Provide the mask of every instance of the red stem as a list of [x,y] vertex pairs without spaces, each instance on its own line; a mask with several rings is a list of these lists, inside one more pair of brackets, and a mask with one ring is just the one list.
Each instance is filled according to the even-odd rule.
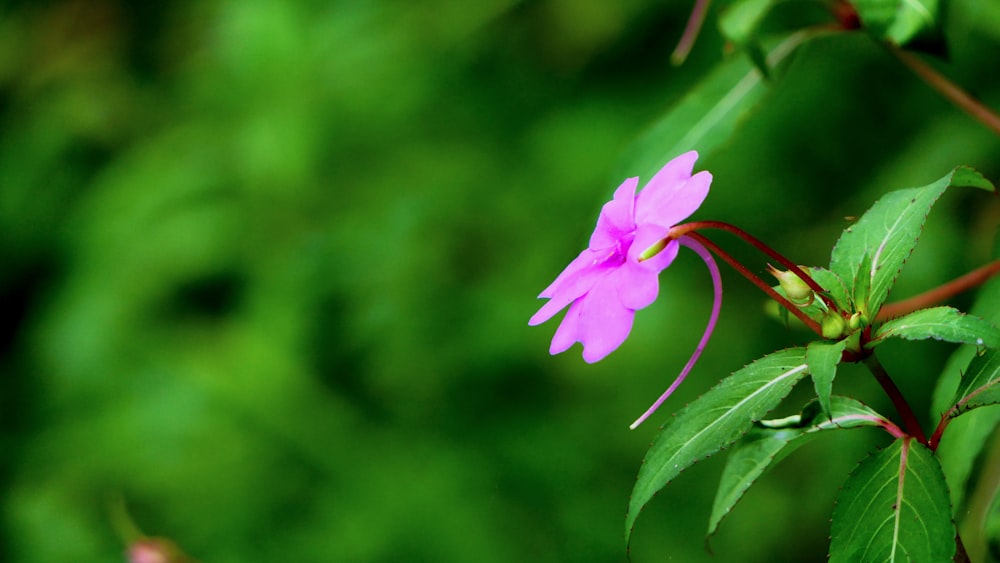
[[901,316],[925,307],[938,303],[983,283],[1000,272],[1000,260],[996,260],[945,284],[913,297],[884,306],[877,315],[876,320],[881,321]]
[[903,420],[907,433],[925,444],[929,443],[914,413],[898,388],[874,354],[870,354],[864,362],[888,396]]
[[732,267],[738,272],[771,297],[779,302],[818,335],[822,337],[822,327],[783,296],[778,293],[769,285],[717,245],[699,233],[689,232],[685,235],[700,243]]
[[[726,231],[739,237],[781,264],[798,277],[819,295],[830,309],[841,313],[836,305],[826,294],[826,290],[820,285],[807,273],[796,264],[769,246],[740,228],[725,222],[717,221],[698,221],[673,227],[667,237],[678,238],[683,235],[702,229],[714,229]],[[798,307],[793,307],[789,309],[793,311]]]
[[914,55],[892,44],[886,44],[887,49],[906,66],[940,94],[969,115],[990,129],[996,134],[1000,136],[1000,117],[992,110],[974,98],[959,86]]

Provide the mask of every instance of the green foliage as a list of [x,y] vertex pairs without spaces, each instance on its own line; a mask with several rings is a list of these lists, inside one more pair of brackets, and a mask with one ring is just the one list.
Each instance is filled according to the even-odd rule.
[[874,35],[900,46],[919,41],[926,41],[939,38],[941,23],[941,0],[854,0],[850,3],[857,11],[864,26]]
[[950,561],[955,551],[955,529],[953,524],[947,486],[939,464],[931,451],[912,438],[902,438],[865,459],[852,473],[842,488],[833,514],[830,553],[830,562],[885,561]]
[[948,415],[954,417],[977,407],[997,404],[1000,400],[1000,390],[997,386],[1000,381],[1000,353],[996,350],[990,350],[976,356],[969,364],[962,376],[961,382],[953,400],[953,406],[947,411]]
[[879,326],[867,347],[874,347],[888,338],[899,338],[910,340],[934,339],[957,343],[973,344],[981,347],[994,348],[1000,347],[1000,329],[988,321],[973,315],[965,314],[951,307],[935,307],[918,311],[886,322]]
[[633,489],[626,519],[626,538],[630,537],[633,525],[639,513],[652,497],[685,469],[732,443],[777,405],[798,381],[807,374],[804,348],[795,348],[774,353],[758,360],[727,377],[721,383],[677,413],[662,430],[648,451]]
[[[679,260],[662,282],[662,300],[640,314],[626,347],[597,366],[544,353],[550,332],[524,327],[538,291],[579,248],[601,202],[624,176],[647,175],[674,154],[697,148],[717,180],[699,216],[731,221],[805,262],[829,252],[830,235],[891,186],[920,185],[960,161],[995,177],[1000,142],[905,72],[864,34],[798,31],[786,12],[803,3],[730,2],[722,26],[708,25],[684,68],[671,68],[667,57],[686,17],[687,3],[573,0],[404,3],[212,0],[201,2],[12,2],[0,9],[0,288],[5,306],[0,341],[0,561],[122,561],[126,540],[107,508],[119,497],[141,533],[169,538],[198,561],[605,561],[621,558],[621,498],[652,429],[629,432],[625,424],[689,352],[682,327],[700,323],[711,290]],[[795,552],[818,553],[826,547],[833,490],[852,460],[844,450],[869,450],[885,433],[851,433],[842,441],[820,440],[789,463],[773,463],[808,440],[810,419],[827,433],[815,402],[792,422],[720,424],[752,436],[795,436],[765,465],[773,473],[730,519],[748,518],[713,537],[714,559],[695,541],[717,483],[697,478],[666,490],[680,502],[642,511],[653,532],[632,538],[633,560],[772,562],[790,543],[779,522],[796,521]],[[990,205],[946,198],[893,298],[948,280],[982,259]],[[671,401],[680,405],[703,391],[713,378],[799,336],[763,322],[738,281],[727,283],[727,310],[696,372]],[[995,72],[1000,11],[988,3],[952,3],[950,58],[936,66],[993,107],[1000,98],[1000,77]],[[954,419],[938,452],[949,480],[970,474],[994,427],[998,409],[976,408]],[[942,348],[913,344],[903,358],[906,394],[929,388]],[[810,269],[840,307],[851,311],[855,279]],[[889,14],[881,31],[887,38],[932,36]],[[975,346],[968,346],[940,403],[948,407]],[[751,482],[745,470],[730,482],[729,497]],[[857,384],[840,365],[837,390]],[[758,58],[728,52],[727,40]]]
[[994,191],[993,185],[980,174],[966,167],[958,167],[944,177],[927,186],[891,192],[883,197],[853,225],[845,230],[834,247],[829,268],[843,280],[853,280],[852,292],[859,311],[869,319],[873,319],[883,304],[903,265],[913,250],[930,209],[948,187],[974,187]]
[[760,421],[729,452],[716,495],[709,523],[708,535],[715,534],[722,520],[732,509],[751,485],[773,465],[802,445],[822,431],[875,426],[888,423],[882,416],[862,403],[846,397],[835,396],[827,399],[829,406],[823,409],[817,401],[807,404],[801,414],[777,421]]
[[731,3],[719,14],[719,27],[722,34],[727,40],[731,41],[745,51],[755,66],[764,76],[768,75],[767,61],[758,37],[759,27],[778,0],[738,0]]
[[818,401],[822,412],[831,415],[831,397],[833,382],[836,374],[837,368],[847,344],[847,339],[834,342],[813,341],[807,345],[806,359],[814,384]]
[[[722,62],[708,75],[688,90],[684,98],[674,105],[628,148],[624,161],[619,167],[621,174],[649,178],[669,160],[684,152],[697,150],[702,158],[706,158],[719,149],[733,136],[738,126],[761,103],[768,91],[768,85],[758,69],[742,57],[733,57]],[[791,36],[771,49],[766,58],[767,66],[776,67],[788,58],[803,43],[815,35],[803,32]]]
[[854,310],[853,301],[848,292],[847,287],[838,275],[832,271],[827,269],[816,267],[809,267],[808,272],[819,285],[825,289],[827,294],[842,311],[850,311]]

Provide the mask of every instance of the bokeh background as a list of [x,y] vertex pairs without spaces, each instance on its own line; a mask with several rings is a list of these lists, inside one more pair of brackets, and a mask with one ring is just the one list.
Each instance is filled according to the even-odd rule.
[[[633,141],[728,55],[711,15],[689,62],[674,68],[668,58],[688,16],[689,2],[569,0],[455,2],[450,0],[126,2],[125,0],[6,2],[0,9],[0,334],[0,560],[14,562],[123,561],[121,506],[145,534],[170,538],[203,563],[262,561],[624,561],[623,516],[637,469],[658,425],[722,376],[767,353],[808,339],[764,314],[765,297],[729,270],[721,324],[687,383],[650,422],[631,432],[629,424],[671,381],[700,337],[711,303],[710,279],[697,258],[685,253],[662,277],[661,299],[639,315],[630,341],[600,364],[585,365],[576,349],[555,358],[546,353],[555,322],[529,329],[537,294],[583,247]],[[960,163],[975,166],[995,181],[1000,175],[1000,140],[933,92],[866,36],[855,32],[808,43],[772,81],[764,101],[723,147],[698,161],[716,176],[711,196],[695,217],[735,222],[803,264],[825,265],[838,232],[887,190],[930,183]],[[699,463],[653,500],[634,529],[633,561],[822,561],[836,489],[860,457],[887,439],[873,430],[855,430],[812,442],[763,479],[725,521],[707,550],[702,540],[722,459]],[[955,192],[938,204],[893,297],[905,297],[989,260],[1000,208],[988,195]],[[994,108],[1000,108],[1000,6],[965,0],[948,9],[948,57],[933,64]],[[882,358],[920,412],[928,412],[930,387],[953,347],[936,343],[889,343]],[[838,377],[838,390],[893,412],[864,372],[847,368]],[[765,260],[721,234],[714,239],[763,273]],[[784,415],[799,409],[810,391],[804,387],[791,396]]]

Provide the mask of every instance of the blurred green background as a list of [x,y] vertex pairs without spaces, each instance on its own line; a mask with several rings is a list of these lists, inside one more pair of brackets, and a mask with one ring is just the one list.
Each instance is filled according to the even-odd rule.
[[[125,550],[108,509],[123,498],[133,521],[148,535],[170,537],[200,561],[624,561],[623,515],[636,472],[657,425],[724,375],[767,353],[808,339],[763,314],[764,296],[729,270],[721,325],[691,378],[653,419],[633,432],[627,426],[671,382],[700,336],[712,301],[708,274],[689,252],[662,276],[661,299],[639,315],[631,339],[604,362],[586,366],[576,349],[555,358],[546,353],[556,322],[529,329],[536,296],[585,244],[600,208],[622,179],[612,175],[634,139],[727,55],[711,16],[688,64],[675,69],[667,62],[691,8],[688,2],[571,0],[458,2],[449,0],[127,2],[126,1],[7,2],[0,10],[0,283],[4,311],[0,363],[0,560],[14,562],[121,561]],[[930,183],[958,164],[974,165],[995,181],[1000,174],[999,139],[944,101],[861,33],[808,43],[773,85],[763,104],[723,149],[698,161],[715,175],[712,195],[695,217],[735,222],[804,264],[825,265],[838,232],[887,190]],[[858,430],[811,443],[764,478],[724,522],[708,553],[702,540],[721,463],[714,457],[688,471],[648,506],[634,531],[633,561],[823,561],[835,491],[862,454],[886,440],[874,430]],[[989,260],[1000,206],[982,193],[955,193],[940,202],[893,296],[904,298]],[[938,67],[993,107],[1000,107],[1000,8],[995,2],[955,1],[948,15],[949,55]],[[882,359],[920,411],[927,412],[930,386],[953,347],[937,343],[890,343]],[[862,371],[846,369],[837,390],[893,412]],[[722,234],[714,238],[762,273],[766,262]],[[810,394],[804,387],[788,401],[793,413]]]

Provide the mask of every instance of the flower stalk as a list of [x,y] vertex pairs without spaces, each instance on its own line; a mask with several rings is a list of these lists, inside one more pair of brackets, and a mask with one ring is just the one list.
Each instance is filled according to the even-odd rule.
[[864,359],[864,363],[889,397],[897,411],[902,418],[907,433],[925,445],[929,443],[918,420],[909,404],[905,399],[901,392],[873,352]]
[[785,297],[778,293],[767,283],[713,242],[699,233],[689,232],[686,236],[700,243],[746,278],[769,296],[777,301],[797,317],[817,335],[823,336],[823,329],[818,322],[808,316],[798,307]]

